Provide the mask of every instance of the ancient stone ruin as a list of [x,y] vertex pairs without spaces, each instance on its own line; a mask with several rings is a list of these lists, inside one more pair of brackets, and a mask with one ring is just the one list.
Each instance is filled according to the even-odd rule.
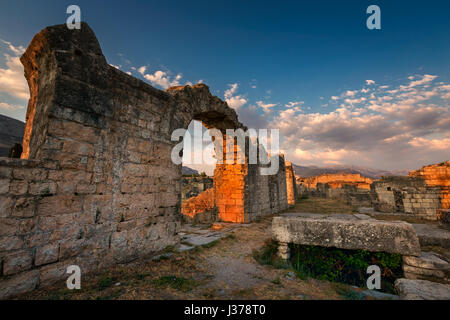
[[[200,121],[208,128],[214,128],[223,132],[227,129],[247,129],[238,120],[236,113],[224,102],[211,94],[207,86],[202,84],[158,90],[143,82],[118,70],[107,63],[94,32],[84,22],[80,30],[69,30],[63,25],[46,28],[35,36],[21,59],[30,89],[30,98],[27,111],[22,159],[0,158],[0,298],[7,298],[65,278],[67,266],[74,264],[80,266],[83,274],[148,256],[178,242],[178,231],[182,222],[181,207],[181,165],[175,165],[171,160],[171,151],[177,142],[171,141],[171,134],[177,128],[187,128],[192,119]],[[260,216],[278,212],[288,207],[288,193],[291,204],[293,191],[287,191],[285,159],[281,157],[280,169],[277,175],[264,176],[259,173],[260,166],[248,164],[217,164],[214,176],[214,188],[210,189],[219,220],[239,223],[252,221]],[[225,148],[224,152],[236,152]]]
[[371,185],[374,196],[373,204],[376,211],[385,212],[397,212],[409,214],[429,220],[446,220],[448,216],[448,211],[450,208],[450,162],[443,163],[424,167],[422,169],[410,172],[409,176],[405,177],[383,177],[380,181],[376,181]]
[[339,174],[325,174],[313,177],[305,178],[297,178],[298,187],[297,188],[300,195],[309,195],[326,198],[340,200],[352,206],[365,206],[370,207],[372,202],[372,195],[370,191],[370,187],[373,182],[371,178],[364,177],[358,174],[337,173]]

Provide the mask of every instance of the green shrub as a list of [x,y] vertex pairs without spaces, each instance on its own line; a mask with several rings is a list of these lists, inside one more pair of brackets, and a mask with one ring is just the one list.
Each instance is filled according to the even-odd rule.
[[113,280],[112,277],[106,276],[104,276],[98,280],[98,286],[100,290],[103,290],[109,287],[113,284]]
[[314,246],[290,245],[291,251],[291,263],[299,278],[304,278],[308,277],[335,282],[341,282],[365,288],[368,275],[366,272],[368,265],[379,265],[382,275],[382,290],[392,293],[394,283],[396,279],[403,276],[402,265],[402,257],[398,254],[392,254],[381,252],[374,253],[362,250],[347,250]]
[[158,287],[170,287],[174,289],[186,292],[191,290],[199,284],[195,281],[195,280],[183,278],[184,277],[170,276],[162,276],[157,279],[152,281],[153,284]]
[[[402,264],[402,257],[398,254],[392,254],[381,252],[370,252],[362,250],[348,250],[315,246],[290,245],[291,253],[291,257],[290,261],[281,260],[278,256],[278,242],[268,239],[262,249],[253,251],[253,257],[260,265],[270,265],[278,269],[292,269],[296,274],[299,279],[304,280],[312,278],[334,282],[339,282],[360,287],[366,287],[366,282],[369,275],[366,272],[369,265],[379,265],[382,275],[381,281],[382,291],[394,293],[394,288],[393,284],[397,278],[403,277]],[[353,292],[341,295],[348,299],[360,299]]]

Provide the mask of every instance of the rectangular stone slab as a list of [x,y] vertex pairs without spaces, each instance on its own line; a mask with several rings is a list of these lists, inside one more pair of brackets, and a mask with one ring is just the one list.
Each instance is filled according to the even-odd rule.
[[359,219],[351,215],[337,215],[335,218],[334,215],[310,214],[288,214],[290,215],[274,217],[272,224],[272,235],[273,239],[283,244],[290,243],[328,247],[334,247],[342,249],[360,249],[375,252],[381,252],[396,253],[404,255],[417,256],[421,254],[419,240],[413,227],[409,224],[405,222],[401,222],[381,221],[373,219]]

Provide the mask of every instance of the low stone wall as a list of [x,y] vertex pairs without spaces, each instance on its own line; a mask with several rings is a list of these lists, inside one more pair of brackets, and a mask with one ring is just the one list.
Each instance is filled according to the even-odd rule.
[[419,170],[409,172],[409,176],[414,177],[420,177],[424,179],[427,186],[440,188],[440,209],[450,209],[450,161],[423,167]]
[[328,183],[324,184],[318,183],[315,189],[304,189],[303,194],[330,199],[340,200],[352,206],[359,207],[372,207],[372,196],[371,192],[365,189],[360,189],[355,185],[348,185],[344,184],[339,188],[334,188],[330,187]]
[[441,205],[441,189],[438,187],[433,187],[427,186],[424,179],[420,177],[384,177],[380,180],[372,183],[372,192],[374,196],[374,209],[377,211],[390,213],[395,212],[402,212],[429,220],[437,220],[437,212]]
[[271,214],[277,213],[288,208],[288,204],[287,195],[290,189],[291,195],[295,194],[292,183],[289,187],[289,181],[292,181],[292,175],[288,175],[283,156],[279,156],[279,170],[277,174],[269,176],[260,174],[258,170],[262,167],[258,165],[226,166],[219,164],[215,171],[214,188],[208,190],[193,198],[187,200],[182,203],[182,212],[188,222],[196,221],[195,216],[202,214],[198,219],[207,222],[215,217],[217,221],[227,222],[246,223],[253,221],[260,217]]
[[324,184],[328,184],[332,188],[341,188],[345,185],[354,185],[359,189],[363,189],[370,190],[370,185],[373,181],[371,178],[364,177],[359,174],[337,173],[339,174],[325,174],[317,176],[306,178],[302,178],[298,179],[300,184],[304,186],[309,189],[315,189],[318,183]]
[[[73,264],[80,266],[83,274],[96,271],[117,263],[121,263],[147,256],[177,242],[176,232],[180,225],[180,220],[167,198],[156,199],[153,195],[130,196],[126,194],[112,194],[90,182],[94,175],[93,171],[62,168],[51,161],[38,161],[0,158],[0,267],[0,299],[32,290],[38,286],[46,286],[66,277],[66,268]],[[147,208],[155,205],[158,200],[158,210],[148,212]]]
[[217,221],[217,209],[215,199],[215,193],[214,189],[209,189],[195,197],[190,198],[182,203],[182,212],[184,220],[189,223],[212,223]]
[[182,189],[181,187],[182,201],[183,201],[196,196],[208,189],[213,188],[213,178],[205,176],[201,176],[197,175],[198,176],[183,176],[182,181]]

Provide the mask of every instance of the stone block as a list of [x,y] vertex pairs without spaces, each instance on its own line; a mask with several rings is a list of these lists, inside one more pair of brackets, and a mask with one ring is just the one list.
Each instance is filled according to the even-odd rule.
[[59,244],[50,244],[36,249],[35,264],[36,266],[40,266],[46,264],[53,263],[58,261],[59,253]]
[[4,196],[0,196],[0,218],[6,218],[10,216],[12,211],[11,207],[12,205],[12,200],[10,197]]
[[7,279],[0,281],[0,300],[9,299],[15,296],[26,293],[35,289],[36,289],[39,284],[39,270],[33,270],[28,272],[22,273]]
[[319,214],[290,214],[277,217],[274,217],[272,224],[272,235],[273,239],[281,243],[292,243],[304,245],[309,245],[329,247],[334,247],[342,249],[350,249],[354,250],[359,249],[375,252],[379,252],[396,253],[404,255],[419,256],[421,252],[418,238],[413,228],[410,224],[403,222],[392,222],[373,220],[361,220],[351,215],[339,215],[333,214],[329,215]]
[[409,256],[403,256],[403,260],[404,264],[415,267],[419,268],[430,269],[443,269],[449,267],[449,263],[441,258],[435,254],[431,252],[422,252],[420,256],[419,257]]
[[17,199],[14,205],[12,213],[12,216],[20,218],[27,218],[32,217],[35,215],[37,199],[33,197],[23,197]]
[[10,180],[11,179],[0,179],[0,194],[7,194],[9,192]]
[[22,248],[24,244],[23,240],[20,237],[16,236],[0,236],[0,252],[4,251],[17,250]]
[[424,280],[397,279],[395,282],[395,287],[399,295],[402,300],[450,300],[450,285],[437,283]]
[[11,275],[30,269],[32,265],[32,255],[30,250],[26,250],[11,254],[5,257],[3,268],[3,275]]

